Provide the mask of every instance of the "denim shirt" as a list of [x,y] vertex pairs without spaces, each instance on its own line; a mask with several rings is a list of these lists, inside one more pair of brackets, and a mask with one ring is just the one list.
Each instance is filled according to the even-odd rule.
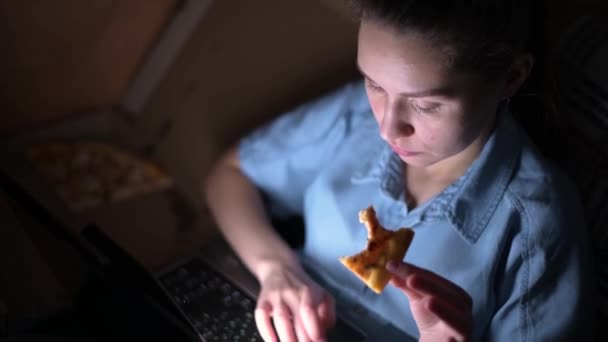
[[473,299],[473,340],[524,341],[556,340],[590,337],[592,316],[590,272],[585,228],[576,194],[570,183],[540,156],[523,132],[506,111],[499,114],[495,128],[478,157],[464,175],[432,199],[412,210],[407,208],[400,159],[380,137],[378,126],[371,112],[362,82],[356,82],[345,86],[321,98],[298,107],[243,139],[239,146],[240,165],[244,173],[257,186],[269,195],[275,205],[283,211],[303,215],[306,225],[306,237],[302,254],[325,274],[329,282],[381,317],[413,336],[419,335],[410,311],[407,297],[399,290],[389,285],[380,296],[372,292],[338,261],[338,257],[354,254],[366,246],[367,230],[358,220],[358,211],[373,204],[381,224],[389,228],[410,227],[416,232],[405,261],[439,274],[466,290]]

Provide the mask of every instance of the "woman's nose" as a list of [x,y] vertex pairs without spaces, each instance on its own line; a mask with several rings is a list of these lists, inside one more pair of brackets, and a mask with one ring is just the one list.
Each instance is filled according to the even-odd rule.
[[410,136],[415,132],[413,125],[409,121],[407,113],[400,110],[399,106],[394,105],[390,106],[386,106],[385,109],[380,126],[380,133],[382,138],[389,143],[395,143],[400,138]]

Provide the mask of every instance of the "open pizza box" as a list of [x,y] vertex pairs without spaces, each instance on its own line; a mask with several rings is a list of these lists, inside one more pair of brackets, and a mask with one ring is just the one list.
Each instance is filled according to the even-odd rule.
[[[167,132],[166,124],[156,122],[153,115],[147,115],[145,108],[213,1],[183,1],[180,7],[175,0],[164,0],[155,4],[137,18],[126,19],[128,14],[140,11],[143,4],[131,3],[103,4],[103,2],[87,4],[57,3],[58,10],[70,15],[97,18],[98,23],[83,26],[82,31],[97,29],[91,33],[103,34],[107,38],[69,35],[60,24],[49,23],[50,39],[37,38],[26,27],[21,29],[20,47],[24,51],[31,44],[33,51],[47,52],[49,56],[31,57],[33,61],[66,68],[35,79],[35,73],[22,76],[40,89],[33,90],[49,93],[48,102],[56,99],[81,103],[78,95],[102,98],[114,88],[119,95],[116,101],[102,105],[92,100],[92,108],[58,115],[50,112],[53,106],[49,103],[49,113],[31,114],[30,122],[19,129],[0,135],[0,168],[14,178],[57,217],[77,233],[88,223],[95,223],[120,245],[150,269],[157,269],[198,248],[216,232],[203,210],[189,197],[185,196],[168,167],[170,163],[155,153]],[[71,201],[50,173],[32,160],[32,149],[37,147],[44,158],[50,144],[58,145],[72,154],[66,164],[82,164],[77,173],[65,171],[74,165],[61,165],[65,182],[77,187],[101,186],[94,176],[115,172],[114,178],[137,178],[138,167],[149,166],[159,170],[155,176],[162,175],[162,180],[137,187],[136,191],[124,180],[120,186],[122,193],[114,196],[104,188],[100,192],[102,198]],[[46,47],[57,32],[64,32],[66,42],[73,37],[80,37],[80,45],[70,47],[89,60],[71,67],[64,60],[54,64],[54,60],[69,53],[51,53]],[[91,164],[92,151],[73,151],[84,144],[88,150],[93,147],[107,155],[119,156],[130,164],[121,170],[105,160]],[[40,8],[33,5],[15,3],[6,10],[25,20],[32,20],[23,10]],[[80,87],[88,87],[89,92],[81,91],[63,78],[69,78],[73,71],[75,80],[86,79],[89,68],[92,76],[103,77],[99,79],[90,79]],[[88,12],[101,4],[115,9],[116,15]],[[26,232],[29,238],[43,240],[50,237],[38,230]],[[56,87],[52,84],[45,88],[44,77],[50,78],[59,73]],[[23,108],[44,108],[44,94],[36,102]],[[2,123],[18,121],[19,113],[8,113]],[[36,248],[49,250],[54,241],[40,241]],[[105,87],[107,80],[119,79],[125,74],[124,83],[114,82],[113,88]],[[21,101],[38,98],[34,93],[21,95]],[[128,66],[127,60],[137,61],[128,72],[119,73]],[[30,73],[30,67],[20,68],[16,59],[14,69]],[[68,89],[67,93],[54,92],[53,88]],[[18,29],[28,24],[13,23]],[[125,42],[140,48],[123,46]],[[79,182],[73,178],[89,178]],[[25,54],[22,59],[27,62],[29,57]],[[108,187],[107,182],[102,182],[101,187]],[[142,41],[149,41],[147,48]]]
[[[182,255],[192,251],[216,231],[210,227],[208,217],[201,219],[203,211],[190,201],[178,189],[162,162],[150,155],[150,146],[138,146],[132,141],[128,141],[128,125],[117,115],[111,112],[100,112],[32,130],[3,142],[0,163],[3,170],[25,187],[28,191],[54,214],[77,233],[88,223],[94,222],[116,241],[143,263],[151,269],[159,268]],[[119,185],[123,190],[123,194],[115,199],[102,193],[98,201],[85,201],[84,205],[79,205],[78,200],[63,197],[51,176],[32,159],[31,150],[42,148],[42,153],[46,153],[45,146],[69,146],[71,155],[64,161],[73,164],[90,162],[91,155],[97,151],[89,151],[90,147],[104,147],[103,153],[118,154],[131,163],[118,177],[127,177],[141,166],[155,166],[162,172],[162,179],[150,182],[125,193],[129,187],[128,180]],[[93,164],[90,172],[77,172],[67,177],[73,185],[86,187],[88,181],[97,181],[93,178],[101,172],[116,172],[121,168],[110,161],[106,171],[102,163]]]
[[[68,145],[94,142],[112,148],[141,162],[151,163],[166,170],[163,161],[146,153],[137,144],[124,137],[129,128],[120,117],[111,112],[101,112],[42,127],[4,141],[0,153],[0,168],[20,184],[75,233],[79,232],[89,223],[94,223],[151,271],[158,270],[170,263],[197,251],[217,233],[209,217],[180,191],[170,176],[159,185],[115,200],[108,200],[81,208],[74,208],[58,193],[57,189],[28,156],[28,150],[33,146],[59,143]],[[29,217],[29,213],[2,197],[0,215],[4,226],[0,245],[6,258],[1,263],[2,293],[0,303],[9,307],[9,317],[23,318],[33,312],[40,314],[59,311],[70,304],[81,285],[86,272],[84,262],[71,248],[67,241],[63,241]]]

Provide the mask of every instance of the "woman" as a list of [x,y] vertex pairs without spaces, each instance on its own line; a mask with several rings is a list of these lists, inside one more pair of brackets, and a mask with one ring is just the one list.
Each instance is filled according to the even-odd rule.
[[[556,340],[590,336],[590,304],[584,227],[575,193],[567,180],[543,158],[508,112],[508,103],[529,76],[535,60],[527,51],[532,11],[527,1],[485,1],[451,2],[427,0],[354,0],[360,21],[358,63],[365,82],[351,84],[316,101],[303,105],[242,140],[220,160],[207,179],[205,195],[223,234],[262,285],[255,316],[259,331],[265,340],[304,341],[323,339],[335,320],[334,299],[304,272],[297,256],[273,230],[257,189],[261,189],[282,212],[302,214],[306,223],[306,241],[301,253],[332,282],[400,329],[424,341],[507,340]],[[338,257],[353,254],[365,244],[366,231],[357,220],[357,211],[373,204],[380,222],[388,228],[411,227],[416,235],[404,262],[387,265],[394,278],[380,297],[368,290],[337,261]]]

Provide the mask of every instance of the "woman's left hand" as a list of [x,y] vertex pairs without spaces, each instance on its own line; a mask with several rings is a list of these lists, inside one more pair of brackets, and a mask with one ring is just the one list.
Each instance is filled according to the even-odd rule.
[[402,262],[392,262],[387,264],[387,269],[392,273],[391,284],[400,289],[409,298],[410,308],[417,325],[420,335],[419,341],[468,341],[472,330],[472,300],[469,294],[460,287],[446,279],[430,271]]

